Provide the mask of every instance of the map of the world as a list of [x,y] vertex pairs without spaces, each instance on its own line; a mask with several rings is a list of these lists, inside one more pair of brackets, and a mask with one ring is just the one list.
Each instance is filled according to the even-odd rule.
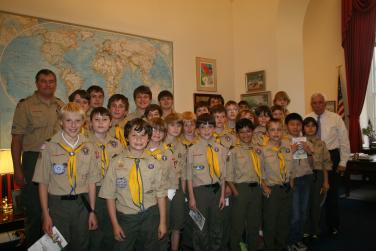
[[70,93],[79,88],[86,89],[91,85],[100,85],[105,91],[106,99],[113,94],[120,93],[128,97],[130,105],[130,110],[134,110],[133,91],[138,85],[146,85],[150,87],[153,93],[153,99],[155,99],[160,90],[173,90],[173,51],[172,42],[132,35],[63,23],[32,17],[23,16],[0,12],[0,144],[0,148],[10,148],[10,130],[15,108],[19,100],[33,94],[35,87],[35,75],[40,69],[45,68],[51,69],[56,73],[58,86],[55,95],[66,102]]

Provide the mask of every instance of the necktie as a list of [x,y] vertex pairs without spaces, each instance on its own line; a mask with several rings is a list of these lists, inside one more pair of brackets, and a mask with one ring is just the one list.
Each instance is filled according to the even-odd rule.
[[318,115],[317,120],[317,133],[316,133],[319,138],[321,139],[321,123],[320,119],[321,115]]
[[139,207],[141,211],[144,211],[143,196],[143,185],[141,175],[140,166],[139,168],[140,159],[136,158],[131,168],[129,176],[129,187],[133,203],[138,207]]
[[108,154],[106,150],[106,145],[104,144],[98,144],[101,150],[101,171],[102,177],[104,177],[107,171],[109,164]]
[[70,194],[75,193],[76,183],[77,172],[76,159],[76,154],[79,153],[83,146],[83,144],[74,149],[70,147],[60,143],[59,144],[63,149],[69,153],[69,157],[67,167],[68,165],[68,178],[71,189],[71,190]]
[[209,144],[207,150],[207,157],[209,168],[210,175],[213,179],[214,175],[215,175],[219,178],[221,174],[220,171],[219,161],[218,154],[213,148],[213,146]]
[[127,143],[125,139],[123,130],[122,129],[119,125],[116,125],[115,128],[115,138],[118,139],[123,146],[124,147],[128,146],[127,145]]
[[261,184],[261,173],[260,160],[257,155],[254,151],[255,150],[250,150],[249,153],[250,156],[252,161],[253,166],[257,175],[258,175],[259,181]]
[[284,183],[286,179],[286,172],[285,159],[282,153],[280,152],[280,148],[278,147],[273,147],[272,150],[276,152],[278,157],[279,161],[280,174],[282,182]]

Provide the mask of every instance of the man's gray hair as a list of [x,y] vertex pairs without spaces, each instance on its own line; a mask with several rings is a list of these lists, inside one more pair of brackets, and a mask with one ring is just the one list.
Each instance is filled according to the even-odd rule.
[[311,98],[311,102],[314,98],[320,97],[324,99],[324,102],[326,100],[325,95],[321,93],[317,92],[317,93],[312,94]]

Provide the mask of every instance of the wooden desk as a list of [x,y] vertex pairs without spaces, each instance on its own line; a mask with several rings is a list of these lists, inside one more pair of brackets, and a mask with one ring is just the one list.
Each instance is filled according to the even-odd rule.
[[24,214],[6,214],[0,213],[0,233],[7,232],[15,230],[24,228]]
[[346,196],[349,196],[350,192],[351,184],[350,175],[353,174],[359,174],[371,177],[372,178],[376,178],[376,155],[370,155],[371,159],[369,160],[354,160],[350,159],[347,163],[345,175],[344,177],[345,189]]

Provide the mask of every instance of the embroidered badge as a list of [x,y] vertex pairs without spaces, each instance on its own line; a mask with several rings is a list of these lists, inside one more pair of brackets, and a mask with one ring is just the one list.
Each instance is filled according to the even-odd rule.
[[163,155],[162,158],[162,160],[166,161],[167,160],[167,156]]
[[89,149],[85,147],[82,149],[82,152],[85,154],[83,155],[88,155],[89,153]]
[[261,154],[261,150],[258,148],[256,148],[256,153],[260,155]]
[[65,169],[67,165],[66,163],[62,164],[55,164],[54,162],[53,166],[53,170],[54,174],[55,174],[59,175],[64,174],[65,170]]
[[119,177],[121,178],[116,178],[116,183],[117,187],[122,188],[126,188],[127,186],[127,179],[123,177]]
[[150,163],[148,166],[149,169],[154,169],[154,164]]
[[228,136],[225,137],[226,141],[230,141],[232,139]]
[[219,148],[218,147],[214,147],[214,151],[217,152],[219,152]]
[[286,148],[285,152],[288,153],[290,153],[290,149],[288,148]]
[[116,148],[118,144],[117,143],[116,141],[110,141],[111,146],[114,148]]
[[194,169],[199,170],[204,170],[205,166],[201,165],[197,165],[199,166],[194,166]]

